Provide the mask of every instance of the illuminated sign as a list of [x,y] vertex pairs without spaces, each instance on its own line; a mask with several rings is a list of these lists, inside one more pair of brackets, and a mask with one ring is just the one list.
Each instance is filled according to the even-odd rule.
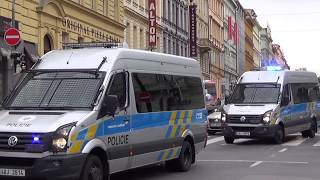
[[154,0],[149,0],[149,46],[151,47],[156,46],[156,39],[157,41],[156,32],[156,1]]

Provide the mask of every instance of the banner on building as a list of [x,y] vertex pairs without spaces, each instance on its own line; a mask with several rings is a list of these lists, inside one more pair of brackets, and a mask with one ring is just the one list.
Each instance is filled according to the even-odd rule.
[[155,47],[157,44],[156,28],[156,0],[148,0],[149,14],[149,46],[151,47]]
[[234,36],[234,43],[237,48],[238,44],[238,26],[236,22],[234,24],[234,34],[233,32]]
[[196,12],[197,6],[195,5],[190,5],[189,8],[189,13],[190,25],[189,29],[190,28],[189,32],[190,32],[189,38],[190,52],[190,57],[197,57],[197,27]]

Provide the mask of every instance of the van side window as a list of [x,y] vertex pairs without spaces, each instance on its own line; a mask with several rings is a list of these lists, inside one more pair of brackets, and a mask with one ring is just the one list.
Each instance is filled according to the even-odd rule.
[[286,84],[283,88],[282,97],[286,97],[285,96],[289,97],[289,101],[290,99],[290,95],[289,84]]
[[126,105],[127,100],[126,81],[126,73],[124,72],[120,73],[118,73],[114,75],[113,74],[112,83],[109,87],[108,91],[108,95],[117,95],[119,101],[120,109],[124,108]]
[[196,109],[204,108],[204,101],[202,85],[201,80],[200,78],[192,77],[178,76],[164,75],[164,81],[166,85],[167,89],[166,94],[167,99],[166,108],[167,111],[177,110]]
[[163,87],[161,81],[162,75],[153,74],[141,73],[133,73],[132,76],[133,86],[135,95],[136,105],[137,110],[139,113],[152,112],[157,112],[163,110],[163,99],[161,91],[162,91]]
[[310,102],[310,100],[308,96],[308,89],[306,88],[307,84],[292,84],[291,87],[292,88],[293,100],[294,104],[296,104]]
[[311,84],[307,87],[308,89],[308,96],[309,100],[313,102],[316,101],[317,101],[318,97],[318,88],[316,84]]

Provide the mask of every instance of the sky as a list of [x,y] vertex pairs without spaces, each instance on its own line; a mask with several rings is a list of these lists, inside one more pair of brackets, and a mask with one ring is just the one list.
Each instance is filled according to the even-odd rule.
[[254,10],[258,16],[258,20],[261,26],[266,27],[268,23],[271,29],[271,34],[273,39],[273,43],[279,44],[292,71],[293,70],[303,67],[307,68],[308,71],[316,72],[319,77],[320,75],[320,0],[240,0],[243,7],[247,9],[254,9]]

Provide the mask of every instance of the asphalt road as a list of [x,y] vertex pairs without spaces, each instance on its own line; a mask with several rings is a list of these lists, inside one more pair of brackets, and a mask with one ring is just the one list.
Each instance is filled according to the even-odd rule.
[[297,134],[288,137],[284,144],[280,145],[276,145],[269,142],[245,139],[236,140],[234,144],[226,145],[223,139],[220,135],[210,136],[209,145],[197,157],[197,162],[189,172],[182,173],[172,172],[168,170],[162,165],[157,165],[140,168],[112,175],[110,180],[190,180],[265,180],[320,180],[320,133],[314,139],[305,139]]

